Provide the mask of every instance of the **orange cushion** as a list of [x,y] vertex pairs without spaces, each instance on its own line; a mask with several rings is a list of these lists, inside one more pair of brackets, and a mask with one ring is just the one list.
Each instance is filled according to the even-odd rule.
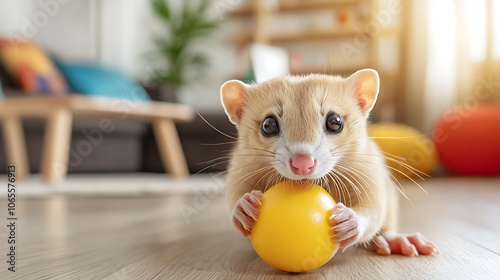
[[14,41],[0,38],[0,62],[7,73],[18,85],[22,89],[30,93],[46,93],[56,95],[61,95],[68,92],[68,87],[64,78],[53,64],[49,57],[39,48],[35,44],[28,42]]

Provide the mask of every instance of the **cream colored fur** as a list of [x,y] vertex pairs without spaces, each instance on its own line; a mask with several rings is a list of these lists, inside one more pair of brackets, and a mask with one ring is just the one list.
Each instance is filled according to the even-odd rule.
[[[385,165],[384,158],[374,141],[367,136],[367,117],[376,100],[378,92],[378,76],[374,70],[362,70],[348,78],[326,75],[290,76],[280,77],[261,84],[245,85],[237,81],[228,81],[221,89],[222,101],[228,115],[238,129],[238,140],[236,146],[232,152],[228,175],[228,188],[226,193],[228,206],[232,209],[240,197],[253,190],[263,191],[282,180],[299,179],[287,170],[288,157],[298,151],[314,152],[317,160],[317,172],[306,178],[322,186],[330,192],[335,201],[344,203],[348,207],[352,208],[359,218],[359,242],[369,241],[380,231],[396,231],[397,209],[397,195]],[[344,129],[339,134],[328,134],[325,129],[326,116],[332,111],[343,117]],[[279,135],[274,137],[264,137],[261,132],[261,126],[264,119],[271,115],[277,118],[281,131]]]

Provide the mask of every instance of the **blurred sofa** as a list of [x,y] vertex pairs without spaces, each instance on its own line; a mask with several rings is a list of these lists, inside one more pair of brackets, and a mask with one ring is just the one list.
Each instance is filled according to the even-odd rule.
[[[140,121],[127,119],[123,120],[111,118],[116,127],[112,134],[105,134],[100,144],[92,146],[92,152],[87,155],[80,155],[76,148],[80,141],[85,141],[93,129],[97,128],[100,118],[78,117],[73,120],[68,172],[164,172],[151,127]],[[215,162],[207,162],[227,155],[231,148],[232,144],[210,145],[220,143],[233,141],[212,128],[198,116],[190,123],[177,125],[177,127],[190,172],[195,173],[201,171],[216,171],[225,169],[226,164],[217,164],[210,168],[204,169]],[[87,64],[58,63],[58,67],[66,74],[65,78],[73,90],[79,92],[84,92],[89,95],[106,95],[111,93],[108,87],[102,87],[102,82],[116,79],[117,75],[98,66]],[[27,150],[31,173],[39,173],[42,154],[45,126],[45,121],[41,119],[27,119],[22,121],[26,138]],[[49,89],[45,88],[45,92],[35,91],[36,93],[21,90],[19,86],[0,63],[0,78],[5,98],[22,96],[27,98],[34,94],[53,94]],[[236,130],[222,111],[202,114],[208,122],[218,129],[231,135],[236,135]],[[3,141],[0,128],[0,173],[4,173],[7,165]],[[153,101],[172,101],[162,95],[154,94],[150,91],[146,94],[150,96]],[[45,56],[41,50],[37,49],[39,58]],[[46,63],[52,63],[47,59],[43,58]],[[112,95],[108,97],[118,97]],[[30,48],[34,46],[25,46]]]
[[[35,95],[64,95],[76,88],[69,82],[79,86],[76,91],[86,93],[90,95],[107,93],[116,94],[118,89],[127,93],[133,84],[117,71],[108,71],[98,65],[84,65],[76,63],[62,63],[63,70],[70,76],[64,76],[55,66],[52,59],[39,47],[34,42],[15,41],[0,37],[0,78],[5,98],[18,97],[27,97]],[[140,121],[115,119],[111,118],[116,127],[113,133],[103,135],[102,141],[98,142],[94,141],[91,152],[82,154],[76,149],[78,143],[86,140],[99,125],[100,118],[75,117],[73,121],[71,145],[69,156],[68,172],[137,172],[142,170],[143,160],[142,142],[148,127]],[[36,118],[23,120],[23,127],[26,140],[27,150],[31,173],[39,172],[44,141],[45,120]],[[0,137],[0,172],[4,172],[6,164],[4,146],[2,137]],[[79,88],[87,91],[78,91]]]
[[[104,136],[102,142],[93,148],[92,152],[87,156],[82,156],[77,153],[76,147],[80,141],[87,140],[86,133],[97,127],[100,119],[85,118],[73,119],[73,129],[69,159],[69,173],[93,172],[164,172],[151,127],[141,121],[112,119],[113,123],[116,124],[116,130]],[[232,146],[232,140],[216,131],[197,115],[193,122],[184,124],[178,124],[177,128],[183,149],[191,173],[204,172],[215,172],[225,170],[227,163],[213,164],[226,160],[219,158],[227,156]],[[45,121],[40,119],[25,119],[23,124],[31,173],[39,173],[41,160],[45,127]],[[208,122],[221,131],[232,136],[236,136],[236,129],[228,120],[223,111],[219,112],[201,113]],[[0,128],[0,173],[4,173],[6,169],[5,153],[2,136],[2,131]],[[6,97],[27,96],[22,91],[4,86],[3,91]],[[4,84],[9,83],[2,79],[0,74],[0,81]]]
[[[193,121],[189,123],[177,124],[177,128],[189,169],[192,174],[200,172],[218,172],[227,169],[227,156],[233,145],[234,140],[227,137],[218,132],[205,122],[198,114]],[[144,162],[143,171],[150,172],[163,172],[163,169],[155,141],[154,136],[149,129],[144,138]],[[234,125],[229,122],[224,112],[214,112],[200,113],[206,121],[219,130],[231,136],[236,136],[236,129]]]

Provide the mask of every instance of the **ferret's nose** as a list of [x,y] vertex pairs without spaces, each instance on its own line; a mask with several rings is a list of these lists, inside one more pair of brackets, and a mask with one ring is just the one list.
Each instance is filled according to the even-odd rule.
[[312,174],[316,163],[316,161],[312,156],[304,154],[294,155],[290,160],[290,162],[291,168],[294,174],[299,175],[308,175]]

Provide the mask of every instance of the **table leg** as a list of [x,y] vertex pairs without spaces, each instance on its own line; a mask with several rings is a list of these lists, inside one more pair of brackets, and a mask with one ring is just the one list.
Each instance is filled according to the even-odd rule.
[[48,182],[56,182],[63,181],[67,174],[71,136],[72,122],[72,115],[70,111],[66,109],[58,109],[48,116],[43,149],[41,171],[43,179]]
[[7,165],[14,165],[15,169],[16,179],[23,179],[29,176],[29,167],[24,134],[21,121],[18,117],[14,116],[6,116],[2,119],[3,129],[3,137],[5,144],[5,148],[7,161]]
[[189,173],[186,161],[178,135],[174,122],[168,119],[159,119],[155,120],[154,119],[152,124],[157,144],[160,154],[162,162],[166,171],[170,173],[173,177],[177,177],[179,178],[188,176]]

